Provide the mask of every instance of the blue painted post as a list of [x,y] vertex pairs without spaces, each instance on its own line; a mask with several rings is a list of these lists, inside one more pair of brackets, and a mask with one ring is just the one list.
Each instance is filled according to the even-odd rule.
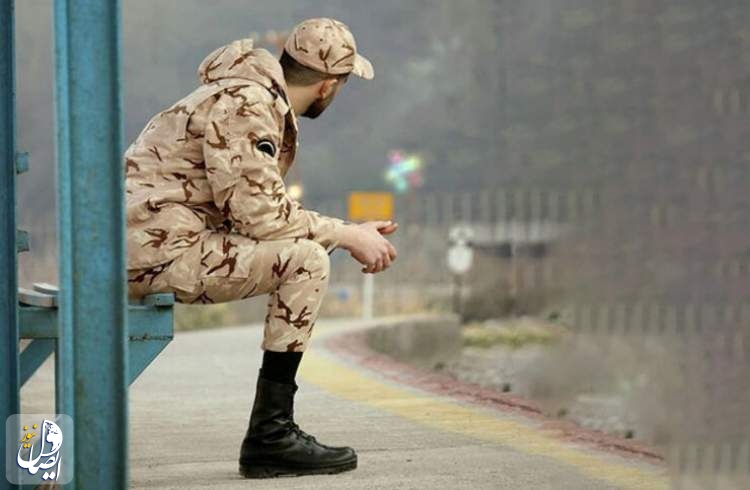
[[[5,458],[5,422],[8,416],[19,413],[19,377],[17,289],[17,262],[16,253],[15,186],[16,171],[15,160],[15,109],[14,42],[14,0],[0,0],[0,384],[0,420],[3,436],[0,440],[0,458]],[[11,488],[4,474],[0,478],[0,489]]]
[[128,453],[127,396],[128,376],[127,349],[127,294],[126,287],[124,191],[122,156],[122,110],[120,86],[120,2],[95,0],[56,0],[55,11],[57,74],[56,93],[58,121],[57,139],[59,200],[60,260],[59,336],[61,359],[58,386],[58,411],[72,415],[75,423],[75,489],[125,489],[128,482]]

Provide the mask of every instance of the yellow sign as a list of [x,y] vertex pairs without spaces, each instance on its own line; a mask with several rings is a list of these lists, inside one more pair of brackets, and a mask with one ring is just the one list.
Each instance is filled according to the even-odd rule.
[[394,197],[392,193],[388,192],[353,192],[349,194],[349,221],[363,221],[392,220],[394,217]]

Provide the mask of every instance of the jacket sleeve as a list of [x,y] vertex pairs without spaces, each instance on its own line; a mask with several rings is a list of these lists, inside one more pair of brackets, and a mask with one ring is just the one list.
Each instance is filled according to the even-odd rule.
[[277,163],[282,143],[283,119],[277,113],[270,95],[264,88],[252,86],[230,93],[223,93],[211,109],[207,118],[203,148],[207,177],[213,193],[215,203],[225,217],[232,222],[234,231],[248,237],[263,240],[295,238],[305,238],[313,240],[324,246],[328,252],[339,246],[342,230],[347,222],[338,218],[323,216],[317,212],[304,209],[301,204],[288,195]]

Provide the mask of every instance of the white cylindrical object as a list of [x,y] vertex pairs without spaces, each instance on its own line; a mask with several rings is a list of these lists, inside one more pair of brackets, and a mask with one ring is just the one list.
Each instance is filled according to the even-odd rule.
[[362,303],[362,319],[368,320],[373,318],[374,281],[374,274],[366,273],[365,272],[363,280]]

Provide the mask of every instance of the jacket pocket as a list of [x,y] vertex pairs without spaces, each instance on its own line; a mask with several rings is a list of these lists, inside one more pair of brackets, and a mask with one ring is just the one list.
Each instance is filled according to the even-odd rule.
[[188,208],[180,204],[174,203],[167,203],[144,219],[134,222],[129,220],[127,232],[128,269],[138,269],[151,267],[168,262],[182,255],[190,248],[196,245],[210,232],[206,229],[204,221]]

